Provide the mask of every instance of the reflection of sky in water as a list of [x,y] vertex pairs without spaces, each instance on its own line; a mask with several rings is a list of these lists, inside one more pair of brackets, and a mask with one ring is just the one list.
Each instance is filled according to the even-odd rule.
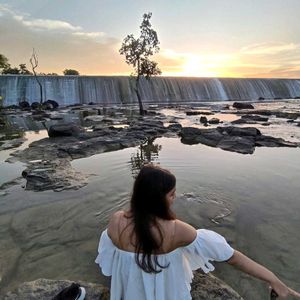
[[0,181],[0,185],[1,185],[6,182],[10,181],[21,176],[22,171],[26,168],[25,164],[18,162],[10,163],[5,161],[10,157],[10,154],[17,150],[22,150],[28,147],[30,143],[39,140],[43,138],[48,137],[47,131],[45,130],[41,130],[36,132],[28,131],[25,133],[24,137],[26,140],[21,146],[12,149],[0,151],[0,168],[1,172]]

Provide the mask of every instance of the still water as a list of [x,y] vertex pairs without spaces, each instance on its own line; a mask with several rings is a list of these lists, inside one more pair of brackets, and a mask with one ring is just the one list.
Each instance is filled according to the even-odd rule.
[[[6,195],[0,195],[0,259],[1,285],[3,290],[11,289],[21,282],[33,280],[39,278],[82,280],[107,284],[107,280],[103,277],[94,262],[100,233],[106,226],[111,212],[127,207],[135,174],[141,162],[151,160],[172,171],[177,176],[177,199],[174,204],[173,208],[179,218],[198,228],[212,229],[224,235],[232,246],[273,270],[285,282],[295,289],[300,290],[299,276],[300,264],[299,258],[300,252],[300,220],[299,216],[300,206],[299,192],[300,172],[300,148],[256,148],[254,155],[243,155],[201,145],[183,145],[178,138],[160,138],[151,143],[110,153],[105,153],[82,159],[72,161],[74,169],[90,175],[88,185],[76,191],[47,192],[32,192],[23,190],[22,183],[8,187]],[[218,264],[215,274],[224,280],[239,292],[246,299],[268,299],[268,290],[266,285],[239,272],[224,264]]]

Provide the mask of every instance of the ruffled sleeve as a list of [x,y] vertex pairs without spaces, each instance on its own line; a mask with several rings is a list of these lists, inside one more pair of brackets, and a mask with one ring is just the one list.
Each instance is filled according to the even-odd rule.
[[183,247],[183,253],[185,260],[193,271],[200,268],[206,273],[214,270],[214,266],[209,261],[215,261],[219,262],[226,261],[232,257],[234,250],[227,242],[224,237],[217,233],[213,231],[204,229],[197,230],[197,235],[195,239],[192,243],[185,247]]
[[102,269],[102,273],[106,276],[110,276],[112,275],[112,271],[114,258],[116,252],[116,248],[114,244],[112,242],[107,233],[107,228],[106,230],[102,232],[99,243],[98,250],[98,255],[96,258],[95,263],[97,263],[100,267]]

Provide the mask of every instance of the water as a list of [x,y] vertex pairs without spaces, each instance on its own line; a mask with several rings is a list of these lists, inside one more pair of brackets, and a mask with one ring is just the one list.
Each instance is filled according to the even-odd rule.
[[[81,189],[58,192],[49,191],[41,192],[24,191],[21,181],[5,189],[5,194],[0,194],[0,266],[1,286],[3,291],[16,287],[19,283],[40,278],[82,280],[109,284],[94,263],[100,233],[107,225],[109,217],[114,211],[127,207],[135,174],[142,161],[151,160],[171,170],[177,176],[177,199],[174,204],[173,208],[179,218],[198,228],[206,228],[214,230],[224,235],[232,246],[268,267],[293,288],[300,290],[298,275],[300,267],[299,256],[299,239],[300,221],[299,214],[300,148],[256,148],[254,155],[242,155],[202,145],[183,145],[178,138],[159,138],[152,143],[72,161],[72,166],[77,170],[90,175],[88,185]],[[265,284],[244,275],[225,264],[218,264],[216,274],[237,290],[247,299],[268,299],[268,290]],[[28,132],[24,136],[29,140],[20,147],[25,147],[32,141],[44,137],[45,130],[38,133]],[[1,181],[10,172],[1,166]],[[11,167],[21,171],[22,165],[9,164]],[[10,179],[20,174],[15,170],[10,173]],[[7,157],[8,152],[1,152],[1,160]],[[164,110],[170,115],[174,114],[174,110]],[[274,132],[280,134],[275,124]],[[188,121],[194,123],[193,116]],[[229,119],[235,118],[229,114]]]
[[[140,82],[140,91],[143,102],[165,103],[192,102],[235,100],[258,100],[259,98],[272,99],[276,98],[285,99],[300,97],[300,79],[257,79],[235,78],[203,78],[155,77],[149,81],[143,78]],[[78,103],[88,103],[92,102],[104,105],[119,104],[129,104],[136,103],[137,99],[135,91],[135,82],[133,78],[124,76],[40,76],[40,80],[43,87],[43,100],[54,99],[62,106]],[[2,75],[0,78],[0,95],[4,100],[4,105],[9,105],[18,104],[19,101],[27,100],[31,103],[35,101],[40,101],[40,91],[34,76],[10,75]]]

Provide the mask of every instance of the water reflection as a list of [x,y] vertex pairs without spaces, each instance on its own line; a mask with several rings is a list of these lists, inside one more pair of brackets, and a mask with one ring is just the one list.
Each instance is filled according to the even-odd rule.
[[144,165],[148,163],[157,162],[158,160],[159,155],[159,151],[161,151],[162,147],[162,145],[153,143],[155,139],[156,138],[147,138],[147,140],[138,147],[136,152],[131,155],[131,161],[130,159],[131,166],[131,170],[133,178],[135,178],[138,174],[140,170],[143,166]]

